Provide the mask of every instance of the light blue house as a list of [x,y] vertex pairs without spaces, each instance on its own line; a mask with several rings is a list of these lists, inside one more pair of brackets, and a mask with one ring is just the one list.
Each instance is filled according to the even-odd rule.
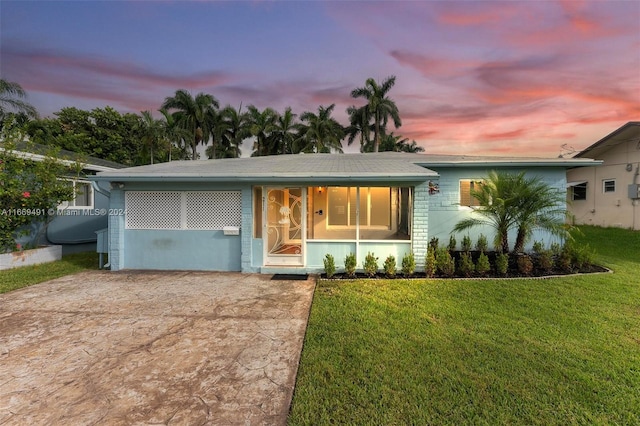
[[[339,268],[349,252],[356,254],[359,266],[369,251],[381,259],[391,255],[399,259],[413,250],[418,266],[423,265],[429,239],[435,236],[446,243],[455,223],[471,213],[476,200],[470,196],[470,189],[481,183],[490,170],[522,171],[542,178],[560,191],[566,192],[566,168],[595,164],[591,159],[547,159],[450,156],[397,153],[371,154],[308,154],[197,161],[181,161],[102,172],[92,178],[102,187],[109,186],[109,261],[112,270],[133,269],[206,270],[272,273],[317,272],[323,270],[323,257],[328,253],[333,255]],[[480,229],[487,237],[492,238],[492,229]],[[537,235],[536,239],[550,240],[548,236]]]

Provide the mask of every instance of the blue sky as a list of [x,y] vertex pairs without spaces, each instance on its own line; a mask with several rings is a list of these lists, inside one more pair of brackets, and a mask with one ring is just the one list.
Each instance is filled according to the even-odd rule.
[[351,99],[348,93],[371,77],[379,81],[394,74],[398,81],[390,94],[399,107],[404,126],[394,132],[413,139],[431,153],[557,156],[563,143],[581,150],[628,121],[640,120],[640,2],[634,1],[375,1],[324,2],[208,1],[1,1],[0,6],[0,75],[6,80],[18,82],[29,94],[28,100],[46,117],[67,106],[89,109],[109,105],[122,112],[156,111],[165,98],[180,89],[213,94],[222,104],[269,106],[281,111],[290,105],[297,114],[336,102],[335,118],[347,125],[346,108],[362,101]]

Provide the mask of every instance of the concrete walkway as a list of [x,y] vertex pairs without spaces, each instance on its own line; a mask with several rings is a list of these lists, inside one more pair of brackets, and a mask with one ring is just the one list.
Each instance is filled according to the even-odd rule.
[[285,425],[291,399],[315,281],[270,281],[270,276],[228,273],[172,272],[123,272],[91,271],[65,277],[0,296],[0,425],[48,424],[97,425],[161,424],[168,425]]

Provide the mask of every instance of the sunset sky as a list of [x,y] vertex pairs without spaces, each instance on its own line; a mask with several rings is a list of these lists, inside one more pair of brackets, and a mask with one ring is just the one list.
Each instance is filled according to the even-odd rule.
[[580,151],[627,122],[640,120],[640,1],[355,1],[341,2],[191,1],[0,1],[0,77],[19,83],[28,93],[28,100],[44,117],[71,105],[83,109],[110,106],[122,112],[154,111],[178,89],[210,93],[223,105],[272,107],[279,111],[290,105],[297,114],[335,102],[335,118],[347,125],[346,107],[363,103],[349,97],[352,89],[363,86],[369,76],[381,81],[392,74],[398,78],[390,96],[398,106],[404,124],[394,132],[415,140],[430,153],[484,155],[559,156],[563,143]]

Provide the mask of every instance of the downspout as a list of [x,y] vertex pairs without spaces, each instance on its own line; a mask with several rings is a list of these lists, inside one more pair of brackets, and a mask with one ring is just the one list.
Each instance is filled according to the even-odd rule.
[[[110,199],[110,191],[108,190],[103,189],[99,186],[97,181],[91,181],[92,186],[94,190],[95,191],[105,196]],[[110,261],[109,261],[101,267],[104,269],[109,268],[110,266]],[[101,259],[99,260],[102,261],[102,254],[100,254]]]

